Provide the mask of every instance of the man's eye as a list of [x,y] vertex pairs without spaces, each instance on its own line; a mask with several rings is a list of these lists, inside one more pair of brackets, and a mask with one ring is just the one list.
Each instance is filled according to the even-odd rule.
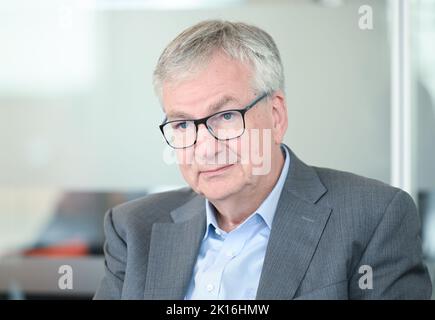
[[176,129],[181,129],[183,130],[187,128],[188,127],[188,123],[185,121],[183,122],[179,122],[174,124],[173,128]]
[[233,118],[234,114],[230,112],[226,112],[228,113],[224,113],[220,116],[225,120],[231,120]]

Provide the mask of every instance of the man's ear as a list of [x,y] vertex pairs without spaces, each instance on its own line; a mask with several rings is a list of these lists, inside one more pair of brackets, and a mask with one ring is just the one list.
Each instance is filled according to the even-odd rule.
[[272,103],[272,109],[273,125],[272,130],[274,142],[277,144],[281,144],[288,126],[287,108],[284,93],[280,90],[276,90],[270,98]]

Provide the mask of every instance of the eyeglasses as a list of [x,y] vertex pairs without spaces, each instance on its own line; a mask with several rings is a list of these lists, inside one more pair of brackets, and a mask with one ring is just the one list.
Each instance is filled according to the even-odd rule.
[[197,137],[198,127],[200,124],[204,124],[212,136],[218,140],[228,140],[240,137],[245,132],[245,113],[255,106],[259,102],[267,96],[267,92],[262,94],[242,109],[232,109],[218,112],[203,118],[194,120],[176,120],[165,122],[159,126],[160,129],[168,145],[175,149],[182,149],[190,147],[196,143]]

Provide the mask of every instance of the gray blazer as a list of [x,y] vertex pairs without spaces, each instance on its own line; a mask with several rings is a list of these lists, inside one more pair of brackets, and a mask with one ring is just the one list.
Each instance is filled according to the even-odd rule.
[[[419,218],[413,200],[406,192],[383,183],[349,173],[306,165],[289,149],[291,160],[290,167],[273,222],[257,293],[257,299],[421,299],[430,298],[432,289],[428,272],[422,261]],[[108,211],[104,223],[106,238],[105,247],[105,275],[95,295],[94,299],[183,299],[191,276],[205,228],[205,199],[188,188],[150,195],[118,206]],[[372,289],[360,286],[361,282],[367,284],[369,274],[359,268],[366,265],[372,267]]]

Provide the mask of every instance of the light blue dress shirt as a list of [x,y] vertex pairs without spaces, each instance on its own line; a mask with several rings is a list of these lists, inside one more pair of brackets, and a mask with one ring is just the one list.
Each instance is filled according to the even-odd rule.
[[212,299],[238,299],[242,300],[255,299],[272,224],[279,199],[290,165],[290,156],[286,148],[281,147],[285,153],[285,162],[279,178],[272,191],[255,212],[248,217],[245,221],[232,231],[226,232],[219,228],[216,218],[214,206],[206,199],[206,231],[199,252],[185,299],[199,299],[203,300]]

